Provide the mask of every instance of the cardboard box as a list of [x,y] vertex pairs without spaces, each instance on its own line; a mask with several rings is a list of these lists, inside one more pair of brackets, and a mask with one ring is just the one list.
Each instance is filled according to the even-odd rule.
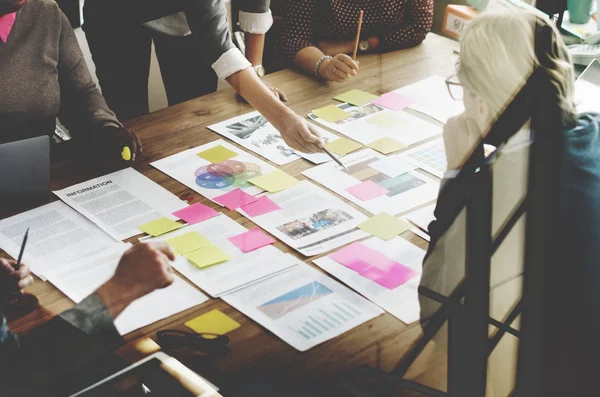
[[451,5],[453,4],[447,6],[442,28],[443,33],[444,33],[450,37],[458,39],[460,35],[472,18],[479,14],[476,9],[469,6],[459,5]]

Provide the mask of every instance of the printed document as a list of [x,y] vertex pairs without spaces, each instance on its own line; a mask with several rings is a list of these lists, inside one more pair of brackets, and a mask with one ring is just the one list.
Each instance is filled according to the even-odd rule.
[[[439,183],[419,172],[413,170],[396,175],[393,171],[379,166],[380,160],[387,159],[392,159],[396,157],[387,158],[371,149],[366,149],[343,157],[347,170],[334,163],[329,163],[314,167],[303,172],[304,175],[374,214],[386,212],[392,215],[396,215],[432,201],[436,199],[439,191]],[[389,192],[385,194],[365,201],[345,190],[361,183],[371,181]]]
[[294,265],[294,261],[278,249],[271,245],[247,253],[243,252],[227,238],[249,231],[226,215],[220,215],[197,224],[185,227],[176,231],[157,238],[164,241],[192,232],[197,232],[229,255],[230,259],[223,263],[200,269],[183,256],[179,255],[173,265],[179,272],[200,288],[213,297],[218,297],[230,291],[240,288],[264,278],[269,277]]
[[[420,307],[418,297],[418,288],[421,276],[416,277],[393,289],[389,289],[361,275],[355,271],[341,264],[326,256],[315,260],[314,263],[377,305],[402,321],[408,324],[418,320],[420,315]],[[372,238],[361,243],[366,246],[420,273],[422,272],[422,263],[426,252],[400,237],[396,237],[392,240],[386,241],[376,238]]]
[[169,214],[186,207],[187,203],[182,200],[132,168],[129,168],[54,192],[60,199],[96,224],[107,233],[117,240],[124,240],[142,233],[137,227],[163,217],[175,218]]
[[356,229],[356,226],[367,220],[366,216],[338,198],[313,184],[308,181],[304,181],[299,184],[282,192],[266,195],[282,209],[251,218],[243,209],[238,209],[238,211],[289,246],[295,249],[305,256],[311,256],[320,254],[357,240],[369,236],[366,232]]
[[29,235],[22,262],[27,264],[38,277],[45,279],[44,273],[80,258],[105,250],[116,241],[83,216],[62,202],[57,201],[0,221],[0,247],[16,260],[19,254],[25,232],[29,227]]
[[[330,161],[330,157],[323,153],[307,154],[296,151],[288,146],[280,135],[279,131],[272,126],[259,112],[255,111],[247,114],[236,117],[208,127],[215,132],[254,152],[278,165],[282,165],[287,164],[302,157],[314,163],[319,164]],[[318,130],[325,143],[338,139],[337,136],[315,125],[312,126]]]
[[334,338],[375,318],[382,314],[382,310],[346,287],[308,265],[298,261],[297,266],[277,276],[222,297],[223,300],[278,336],[284,341],[299,351],[305,351],[324,342]]
[[[208,300],[206,296],[179,277],[175,275],[175,282],[169,287],[157,290],[131,303],[116,319],[115,325],[119,333],[123,335],[203,303]],[[86,257],[54,270],[47,274],[48,280],[72,300],[78,303],[94,292],[113,276],[123,253],[130,248],[131,244],[115,243],[112,247],[100,253]]]
[[[248,194],[254,196],[264,191],[248,182],[252,178],[272,172],[275,168],[252,155],[222,140],[217,140],[210,143],[176,154],[155,162],[151,163],[152,166],[187,186],[210,200],[239,188]],[[211,161],[198,155],[215,149],[220,149],[232,153],[232,157],[222,161],[224,157],[216,158]]]

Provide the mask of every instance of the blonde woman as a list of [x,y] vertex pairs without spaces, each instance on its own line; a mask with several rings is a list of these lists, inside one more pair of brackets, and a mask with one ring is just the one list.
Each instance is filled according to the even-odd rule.
[[[449,165],[446,180],[453,177],[475,150],[481,151],[480,141],[489,140],[488,131],[497,118],[505,112],[518,93],[529,84],[528,80],[534,70],[538,70],[553,91],[549,97],[555,109],[541,116],[553,120],[561,133],[562,155],[555,159],[560,162],[559,195],[560,210],[557,214],[556,241],[560,243],[559,252],[561,262],[580,282],[576,288],[567,284],[564,291],[556,291],[564,296],[565,307],[556,307],[557,322],[586,318],[586,326],[581,328],[581,338],[569,346],[575,355],[589,349],[597,354],[595,337],[600,329],[597,313],[600,309],[600,246],[597,242],[600,235],[600,115],[591,113],[577,114],[574,96],[574,73],[567,49],[557,29],[550,21],[521,10],[484,13],[472,21],[462,34],[457,75],[447,81],[450,93],[455,100],[463,100],[465,112],[449,121],[442,132]],[[459,285],[465,274],[465,232],[466,218],[464,212],[452,220],[448,211],[453,199],[447,195],[437,203],[436,220],[430,225],[431,247],[424,263],[422,286],[447,296]],[[530,128],[527,121],[504,145],[493,165],[492,234],[496,233],[527,192],[528,149],[526,145],[530,140]],[[503,320],[521,295],[519,276],[523,271],[525,220],[522,216],[493,257],[491,265],[491,285],[507,285],[502,291],[491,292],[490,316]],[[517,373],[515,355],[504,356],[495,353],[494,361],[490,360],[489,384],[497,395],[509,395],[514,384],[509,374]],[[430,316],[439,308],[439,304],[421,297],[422,318]],[[434,340],[438,349],[445,345],[446,335],[439,334]],[[453,225],[447,230],[442,230],[441,224],[450,220]],[[435,368],[428,368],[427,377],[435,377]],[[518,280],[513,290],[509,280]],[[545,31],[543,39],[535,33]],[[516,351],[516,345],[508,349],[504,350]]]

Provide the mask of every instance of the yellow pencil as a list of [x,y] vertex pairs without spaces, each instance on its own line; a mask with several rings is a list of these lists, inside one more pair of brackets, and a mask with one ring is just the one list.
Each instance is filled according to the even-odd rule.
[[354,50],[353,55],[353,60],[356,60],[357,53],[360,40],[364,12],[365,11],[361,10],[360,13],[359,17],[357,33],[356,37]]

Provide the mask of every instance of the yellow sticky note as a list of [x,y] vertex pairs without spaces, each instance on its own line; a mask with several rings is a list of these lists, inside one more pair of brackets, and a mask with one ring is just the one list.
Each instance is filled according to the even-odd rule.
[[370,148],[374,149],[383,154],[387,154],[401,150],[405,148],[406,146],[394,139],[389,137],[385,137],[378,140],[372,142],[367,145]]
[[348,103],[357,106],[362,106],[375,100],[379,97],[377,96],[357,89],[353,89],[349,91],[335,97],[333,98],[339,101]]
[[212,245],[207,247],[191,252],[186,253],[185,256],[188,260],[198,267],[203,268],[215,265],[229,260],[230,256],[215,245]]
[[271,193],[274,193],[288,189],[300,183],[300,181],[288,174],[278,169],[274,171],[264,175],[250,179],[249,182]]
[[384,240],[389,240],[410,229],[413,225],[403,220],[401,220],[387,213],[383,212],[374,216],[362,224],[358,225],[358,228]]
[[169,219],[163,217],[151,222],[145,224],[138,227],[138,229],[145,233],[155,237],[172,231],[183,227],[183,225],[179,223]]
[[199,334],[207,333],[220,335],[224,335],[242,326],[237,322],[217,309],[215,309],[191,320],[185,323],[186,326]]
[[238,153],[226,148],[221,145],[217,145],[217,146],[199,153],[197,155],[202,158],[212,163],[213,164],[217,164],[221,163],[238,155]]
[[399,126],[405,122],[393,112],[389,111],[382,111],[367,119],[368,122],[380,128],[384,129],[388,129],[395,128]]
[[172,247],[175,251],[182,255],[191,252],[213,245],[210,241],[203,236],[196,232],[190,232],[174,238],[165,241],[168,245]]
[[345,138],[340,138],[333,141],[327,143],[325,146],[328,150],[340,156],[343,156],[349,153],[357,150],[363,147],[361,144]]
[[345,112],[336,106],[335,105],[331,105],[315,110],[313,110],[313,114],[322,119],[326,121],[335,123],[336,122],[342,121],[350,117],[350,114]]

